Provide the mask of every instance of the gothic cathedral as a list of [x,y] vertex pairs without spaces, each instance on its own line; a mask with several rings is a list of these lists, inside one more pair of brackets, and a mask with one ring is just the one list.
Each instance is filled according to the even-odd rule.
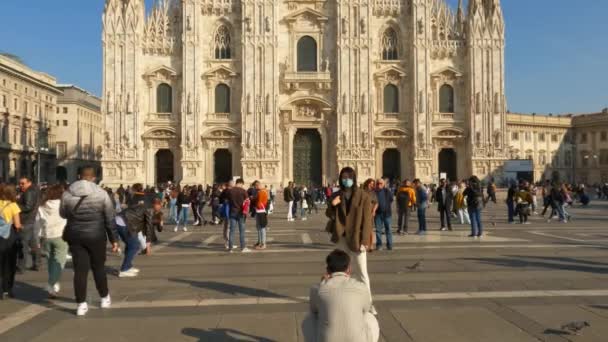
[[151,185],[171,180],[185,184],[209,184],[242,176],[248,182],[257,179],[277,186],[292,180],[304,185],[334,182],[341,166],[353,166],[361,179],[384,176],[394,179],[415,178],[433,182],[442,174],[453,180],[474,175],[501,178],[503,163],[508,158],[504,69],[504,23],[499,0],[469,0],[466,9],[461,0],[454,11],[442,0],[159,0],[147,11],[143,0],[106,0],[103,23],[103,112],[105,120],[105,139],[103,151],[104,184],[112,185],[140,182]]

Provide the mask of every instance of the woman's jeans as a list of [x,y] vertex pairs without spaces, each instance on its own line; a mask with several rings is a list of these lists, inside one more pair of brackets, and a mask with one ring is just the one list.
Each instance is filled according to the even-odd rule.
[[188,214],[189,208],[190,206],[186,207],[179,208],[182,210],[180,210],[178,215],[177,226],[181,225],[179,224],[181,223],[183,227],[186,227],[188,220]]
[[68,250],[68,244],[60,237],[58,238],[46,239],[45,244],[45,248],[48,252],[48,285],[52,286],[58,283],[61,277],[62,272],[65,266]]
[[261,217],[266,214],[256,214],[256,226],[258,234],[258,245],[266,245],[266,233],[267,231],[266,226],[262,226],[260,222]]
[[175,199],[171,199],[170,202],[170,211],[169,215],[174,224],[177,224],[178,222],[178,217],[176,200]]
[[480,236],[483,234],[483,230],[481,220],[481,210],[478,208],[468,208],[471,224],[471,235],[476,236]]
[[229,249],[232,250],[234,243],[234,234],[237,224],[239,229],[240,245],[241,249],[244,249],[246,247],[245,240],[245,228],[244,219],[243,215],[239,213],[235,215],[231,214],[229,219],[230,223],[229,234]]
[[135,257],[139,251],[141,246],[137,235],[132,236],[128,231],[128,228],[123,226],[117,225],[117,230],[119,235],[121,239],[125,244],[124,259],[120,271],[123,272],[127,271],[133,267],[132,263]]

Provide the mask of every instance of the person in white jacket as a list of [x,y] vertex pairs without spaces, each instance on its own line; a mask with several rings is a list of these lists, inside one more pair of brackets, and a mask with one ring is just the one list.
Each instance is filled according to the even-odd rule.
[[45,239],[45,247],[48,252],[48,279],[47,290],[50,298],[56,298],[60,290],[60,286],[59,282],[65,265],[68,252],[68,245],[62,238],[63,233],[67,220],[61,217],[59,211],[61,199],[64,189],[63,185],[55,185],[48,188],[46,194],[45,201],[39,208],[41,234]]

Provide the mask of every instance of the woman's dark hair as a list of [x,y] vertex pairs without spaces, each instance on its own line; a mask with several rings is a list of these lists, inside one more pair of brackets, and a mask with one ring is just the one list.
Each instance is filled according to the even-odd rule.
[[342,250],[336,249],[329,254],[326,258],[327,270],[328,273],[343,272],[347,271],[350,264],[350,258],[348,254]]
[[143,185],[140,183],[135,183],[134,185],[133,183],[132,190],[135,192],[143,192]]
[[363,189],[366,190],[367,190],[367,189],[371,183],[375,182],[376,181],[372,178],[370,178],[366,180],[363,184]]
[[357,182],[357,178],[355,170],[351,167],[344,167],[340,172],[338,180],[341,190],[345,190],[345,188],[343,184],[342,185],[342,180],[343,176],[348,175],[352,180],[353,178],[353,187],[350,189],[355,190],[356,188],[358,183]]
[[47,188],[46,193],[45,203],[50,200],[56,200],[61,199],[62,195],[65,190],[64,186],[60,184],[56,184],[51,186]]
[[0,184],[0,200],[3,200],[11,202],[16,202],[17,200],[17,193],[16,188],[14,185],[6,184]]

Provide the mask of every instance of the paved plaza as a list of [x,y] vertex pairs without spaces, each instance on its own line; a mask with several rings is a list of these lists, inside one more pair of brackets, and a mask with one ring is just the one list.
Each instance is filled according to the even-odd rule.
[[[528,226],[506,224],[506,206],[491,204],[483,213],[487,236],[480,241],[467,238],[469,226],[456,225],[454,232],[438,232],[439,221],[435,207],[429,210],[429,236],[395,236],[395,250],[375,252],[369,256],[369,268],[381,332],[381,341],[451,341],[515,342],[519,341],[608,341],[608,202],[594,202],[590,208],[571,209],[574,219],[571,223],[547,222],[536,216]],[[48,302],[44,290],[46,270],[18,275],[17,299],[0,302],[0,341],[267,341],[288,342],[305,341],[301,327],[308,310],[308,288],[319,280],[324,271],[324,258],[332,248],[327,234],[323,232],[326,221],[322,210],[305,221],[286,222],[285,208],[280,205],[270,219],[269,250],[247,254],[225,252],[219,226],[196,227],[187,232],[174,233],[171,227],[159,235],[162,242],[155,246],[153,256],[139,256],[135,261],[142,274],[137,278],[119,279],[114,273],[120,261],[119,256],[109,255],[108,268],[113,309],[97,310],[98,299],[92,278],[89,282],[89,303],[94,306],[85,319],[74,316],[71,264],[63,276],[61,299]],[[573,321],[588,321],[592,326],[576,336],[561,330],[561,325]],[[256,242],[254,222],[248,221],[247,240],[250,246]],[[408,267],[421,260],[422,268],[412,271]]]

